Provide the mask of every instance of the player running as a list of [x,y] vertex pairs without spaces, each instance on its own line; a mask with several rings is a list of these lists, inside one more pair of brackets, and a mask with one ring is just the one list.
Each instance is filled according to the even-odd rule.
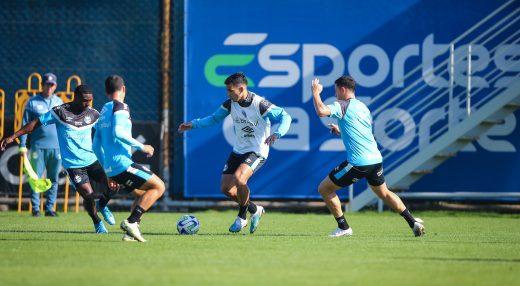
[[[248,223],[245,211],[250,211],[251,216],[250,233],[254,233],[260,222],[261,217],[264,212],[264,207],[256,205],[250,201],[250,190],[247,184],[249,179],[264,163],[268,156],[270,145],[274,144],[275,140],[285,135],[291,125],[291,117],[284,109],[275,105],[247,89],[247,78],[241,73],[234,73],[225,80],[228,98],[212,115],[180,124],[178,131],[182,133],[188,130],[212,126],[223,121],[228,115],[232,116],[236,138],[233,149],[225,165],[221,179],[221,191],[227,196],[239,204],[238,216],[228,230],[235,233],[241,231]],[[271,120],[279,121],[280,125],[274,133],[270,134]]]
[[348,76],[342,76],[335,81],[335,89],[337,101],[330,105],[325,105],[322,101],[320,95],[323,89],[317,78],[312,81],[312,90],[314,106],[318,116],[322,117],[326,116],[337,119],[337,124],[330,124],[331,132],[342,137],[347,153],[347,160],[341,163],[328,174],[319,185],[319,191],[329,209],[336,219],[338,226],[329,236],[335,237],[352,235],[352,230],[349,226],[343,214],[340,201],[336,193],[337,190],[348,186],[362,178],[366,178],[371,189],[380,198],[395,211],[401,214],[412,229],[415,236],[421,236],[425,233],[422,220],[414,218],[398,196],[387,188],[383,174],[382,159],[372,132],[372,121],[369,109],[355,97],[355,80]]
[[[110,199],[111,194],[108,188],[103,192],[103,196],[99,201],[95,201],[94,192],[89,180],[92,180],[108,187],[107,177],[102,167],[99,163],[92,149],[92,128],[97,121],[99,116],[99,112],[90,107],[93,97],[92,89],[86,85],[78,85],[74,91],[74,100],[70,103],[60,105],[53,108],[49,111],[38,118],[31,121],[14,134],[4,139],[0,143],[1,151],[5,150],[6,145],[12,142],[17,138],[22,135],[30,133],[35,129],[43,125],[44,127],[55,123],[63,166],[67,171],[72,185],[79,193],[83,199],[83,204],[85,209],[93,221],[96,233],[107,233],[108,231],[99,217],[96,209],[100,210],[106,222],[111,225],[115,225],[115,218],[106,205]],[[110,189],[116,190],[117,185],[111,184]]]
[[136,241],[132,237],[141,242],[146,241],[141,234],[139,227],[139,223],[143,214],[162,196],[165,190],[164,182],[147,168],[133,162],[131,155],[131,146],[143,152],[150,158],[154,152],[154,147],[139,142],[133,138],[131,133],[132,125],[129,107],[124,102],[126,91],[126,87],[122,78],[116,75],[111,75],[105,81],[105,90],[110,101],[105,104],[101,110],[100,119],[95,127],[96,131],[94,138],[94,150],[110,179],[124,186],[138,197],[129,217],[121,223],[121,227],[126,233],[123,237],[123,241]]

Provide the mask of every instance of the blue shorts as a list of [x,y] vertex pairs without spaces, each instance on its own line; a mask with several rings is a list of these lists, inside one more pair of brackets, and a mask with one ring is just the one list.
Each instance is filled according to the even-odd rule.
[[110,178],[115,181],[119,184],[125,186],[126,190],[130,192],[136,189],[140,189],[145,182],[152,177],[153,173],[150,170],[143,166],[135,163],[132,163],[126,170],[119,174],[111,177]]

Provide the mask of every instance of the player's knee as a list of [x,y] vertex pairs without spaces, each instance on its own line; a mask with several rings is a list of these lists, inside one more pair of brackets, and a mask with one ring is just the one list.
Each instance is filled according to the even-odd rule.
[[235,175],[234,178],[235,183],[236,181],[236,185],[243,186],[247,185],[248,180],[249,179],[244,176],[240,175]]
[[163,181],[159,179],[157,180],[156,180],[155,184],[155,188],[161,196],[164,194],[165,190],[165,185]]

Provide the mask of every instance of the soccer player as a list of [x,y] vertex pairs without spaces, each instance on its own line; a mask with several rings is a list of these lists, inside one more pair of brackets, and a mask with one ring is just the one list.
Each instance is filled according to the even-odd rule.
[[121,227],[126,233],[123,237],[123,241],[146,241],[140,232],[139,223],[143,214],[150,209],[153,205],[165,192],[165,186],[162,180],[145,167],[133,162],[131,155],[131,146],[143,152],[149,157],[153,156],[154,148],[150,145],[142,144],[133,138],[131,133],[132,125],[129,106],[124,103],[126,92],[123,77],[112,75],[105,79],[105,90],[110,101],[105,104],[101,110],[100,119],[96,125],[96,132],[94,138],[94,150],[110,179],[122,185],[138,197],[129,217],[121,223]]
[[[34,131],[31,135],[29,157],[32,167],[33,165],[38,176],[41,177],[46,169],[47,176],[52,183],[51,187],[45,194],[46,199],[45,210],[45,216],[54,217],[58,215],[54,211],[54,205],[57,197],[59,172],[61,168],[61,160],[56,129],[54,126],[42,126]],[[22,125],[25,125],[55,107],[63,104],[62,100],[53,93],[57,87],[57,76],[51,73],[47,73],[43,75],[43,89],[42,93],[30,98],[25,108],[23,116]],[[32,216],[36,217],[40,216],[40,193],[31,189]],[[26,146],[27,134],[20,136],[19,152],[24,156],[27,156],[27,150]]]
[[342,137],[347,153],[346,160],[333,169],[322,181],[319,186],[319,191],[327,206],[336,219],[338,226],[329,236],[335,237],[352,235],[352,230],[349,226],[343,214],[340,201],[336,193],[337,190],[348,186],[362,178],[366,178],[372,191],[396,212],[400,213],[412,229],[415,236],[422,236],[425,232],[421,219],[414,218],[398,196],[387,188],[383,174],[382,159],[372,132],[372,121],[369,109],[355,97],[355,82],[353,78],[348,76],[342,76],[335,81],[335,90],[337,101],[330,105],[325,105],[322,101],[320,95],[323,89],[317,78],[312,81],[312,90],[314,107],[318,116],[322,117],[326,116],[337,119],[337,124],[330,124],[331,132]]
[[[221,191],[227,196],[239,204],[238,216],[228,230],[234,233],[239,232],[248,224],[246,211],[250,212],[251,216],[250,233],[254,233],[258,226],[262,215],[265,211],[263,207],[255,205],[250,199],[250,190],[247,184],[250,178],[264,163],[268,156],[270,145],[274,144],[275,140],[283,136],[288,131],[291,121],[290,115],[282,108],[275,105],[247,89],[247,78],[241,73],[234,73],[225,80],[228,98],[212,115],[180,124],[178,131],[182,133],[188,130],[212,126],[223,121],[228,115],[232,116],[236,138],[233,149],[224,167],[221,179]],[[272,120],[280,122],[280,126],[271,135],[270,130]]]
[[106,222],[111,225],[115,225],[115,218],[106,205],[110,199],[111,194],[108,188],[104,190],[103,197],[96,203],[93,189],[90,183],[90,179],[112,189],[117,189],[117,185],[112,184],[109,186],[106,174],[97,160],[92,148],[92,127],[97,121],[99,116],[99,112],[89,106],[94,96],[91,89],[88,85],[78,85],[74,91],[74,100],[70,103],[64,104],[53,108],[46,113],[24,125],[19,131],[8,137],[3,139],[0,143],[1,151],[5,150],[6,145],[22,135],[30,133],[38,127],[55,124],[62,158],[62,164],[67,171],[73,187],[79,192],[83,199],[83,204],[86,210],[93,221],[96,233],[107,233],[108,231],[99,217],[98,217],[96,208],[100,210]]

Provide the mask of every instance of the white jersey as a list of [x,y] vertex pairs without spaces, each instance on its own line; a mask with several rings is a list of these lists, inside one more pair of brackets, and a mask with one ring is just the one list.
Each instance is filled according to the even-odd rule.
[[251,104],[246,107],[241,106],[238,102],[230,101],[230,114],[233,121],[236,138],[233,148],[234,153],[243,154],[249,152],[254,152],[258,155],[264,158],[268,158],[269,147],[265,142],[266,138],[270,135],[271,124],[269,120],[266,120],[262,117],[260,105],[269,101],[267,101],[262,97],[250,92],[252,100]]

